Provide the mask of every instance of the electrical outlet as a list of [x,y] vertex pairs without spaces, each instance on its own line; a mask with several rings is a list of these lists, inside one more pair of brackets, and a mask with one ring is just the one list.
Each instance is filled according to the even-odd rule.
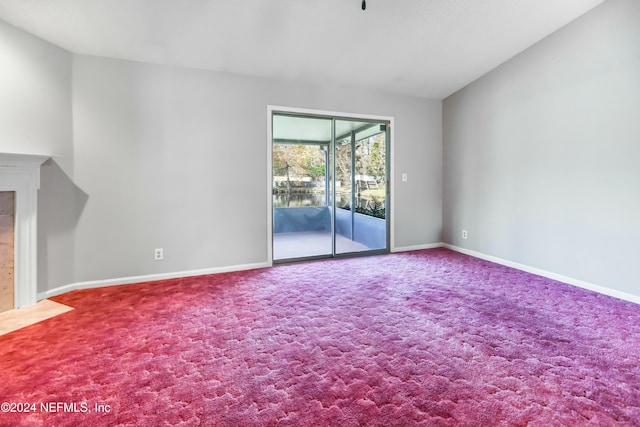
[[156,248],[154,252],[155,259],[156,261],[163,260],[163,248]]
[[401,179],[402,177],[402,182],[407,182],[408,180],[408,174],[406,173],[402,173]]
[[468,238],[468,234],[467,230],[462,230],[462,237],[463,239],[467,239]]

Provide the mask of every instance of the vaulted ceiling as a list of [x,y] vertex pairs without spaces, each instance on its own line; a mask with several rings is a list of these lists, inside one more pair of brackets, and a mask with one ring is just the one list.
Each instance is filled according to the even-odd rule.
[[446,97],[596,6],[604,0],[368,0],[366,11],[361,9],[361,0],[0,0],[0,19],[75,53],[307,82],[318,82],[440,99]]

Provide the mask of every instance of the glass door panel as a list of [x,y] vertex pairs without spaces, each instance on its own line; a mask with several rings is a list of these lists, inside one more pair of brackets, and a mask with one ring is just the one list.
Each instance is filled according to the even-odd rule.
[[335,164],[335,196],[336,200],[335,209],[335,217],[336,243],[335,252],[340,253],[351,252],[350,248],[357,249],[355,244],[351,245],[354,237],[353,217],[351,214],[351,207],[353,203],[352,196],[352,161],[353,161],[350,137],[349,136],[345,139],[337,140],[335,146],[334,160]]
[[331,119],[304,117],[273,114],[273,171],[273,253],[274,261],[288,259],[328,256],[333,255],[332,219],[329,162],[333,123]]
[[336,170],[336,197],[339,202],[335,205],[336,219],[335,254],[341,254],[386,249],[388,245],[386,211],[387,213],[387,123],[378,122],[343,120],[336,120],[335,156]]

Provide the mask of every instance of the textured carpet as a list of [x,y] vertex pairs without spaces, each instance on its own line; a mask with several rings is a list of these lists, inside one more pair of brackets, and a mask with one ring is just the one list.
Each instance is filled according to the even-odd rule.
[[71,292],[54,299],[76,310],[0,338],[0,401],[35,405],[26,413],[0,412],[0,425],[93,426],[131,425],[144,426],[554,426],[565,425],[594,426],[640,425],[640,306],[445,250],[438,249],[398,254],[280,266],[267,269]]

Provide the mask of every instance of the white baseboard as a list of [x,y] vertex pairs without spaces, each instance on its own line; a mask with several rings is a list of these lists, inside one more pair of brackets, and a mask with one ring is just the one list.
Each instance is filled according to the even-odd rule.
[[441,246],[448,249],[478,258],[482,259],[544,277],[578,287],[634,303],[640,304],[640,296],[627,293],[599,285],[587,282],[544,270],[515,262],[452,245],[444,243]]
[[187,277],[197,276],[221,273],[270,267],[270,263],[266,262],[262,263],[246,264],[187,271],[136,276],[74,283],[49,290],[37,294],[37,299],[40,300],[75,290],[137,283]]
[[[467,249],[444,243],[434,243],[430,244],[391,248],[391,253],[430,249],[442,247],[468,255],[537,275],[630,302],[640,304],[640,296],[635,295],[569,277],[537,268]],[[271,262],[246,264],[188,271],[137,276],[75,283],[38,293],[36,299],[41,300],[75,290],[82,289],[129,284],[178,278],[204,275],[271,267]]]
[[431,249],[442,247],[443,247],[443,243],[439,242],[437,243],[427,244],[410,246],[400,247],[396,247],[392,248],[390,252],[394,253],[398,252],[402,252],[418,250]]

